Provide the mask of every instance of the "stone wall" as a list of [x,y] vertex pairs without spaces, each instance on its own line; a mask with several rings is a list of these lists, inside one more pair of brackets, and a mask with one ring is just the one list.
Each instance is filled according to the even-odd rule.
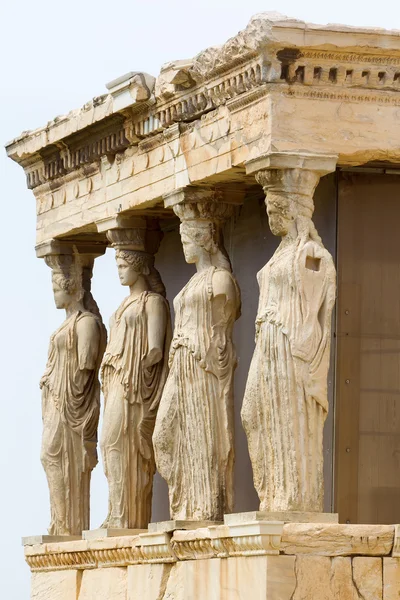
[[26,560],[33,570],[31,600],[164,600],[311,600],[394,600],[400,596],[400,559],[397,555],[397,537],[394,526],[367,526],[327,524],[304,524],[254,521],[187,531],[145,533],[138,536],[45,544],[25,547]]

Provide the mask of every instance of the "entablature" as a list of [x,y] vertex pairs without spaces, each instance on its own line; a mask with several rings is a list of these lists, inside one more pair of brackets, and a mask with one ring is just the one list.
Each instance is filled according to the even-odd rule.
[[120,212],[165,210],[162,197],[186,185],[233,183],[254,186],[256,182],[246,174],[245,163],[271,152],[308,152],[337,154],[339,166],[379,162],[400,163],[400,32],[335,26],[311,25],[270,12],[254,16],[246,28],[222,46],[207,49],[191,60],[178,61],[164,65],[157,79],[145,73],[132,72],[108,84],[109,93],[94,99],[81,109],[55,119],[36,131],[26,132],[7,145],[8,155],[24,167],[28,184],[37,199],[38,244],[57,237],[94,231],[97,219]]

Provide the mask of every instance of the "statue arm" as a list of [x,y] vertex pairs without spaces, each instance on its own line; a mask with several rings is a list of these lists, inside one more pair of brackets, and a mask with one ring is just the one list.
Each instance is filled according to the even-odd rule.
[[146,303],[147,330],[148,340],[148,352],[143,361],[143,366],[149,368],[156,364],[162,359],[164,350],[164,342],[166,333],[167,317],[167,312],[166,305],[162,297],[150,296]]
[[227,348],[227,338],[226,333],[230,322],[236,318],[238,304],[237,291],[231,275],[228,271],[221,270],[214,273],[212,281],[212,290],[213,292],[211,300],[212,320],[213,323],[209,348],[206,357],[206,369],[220,377],[223,376],[229,361],[229,351]]
[[98,357],[100,341],[100,332],[98,323],[94,317],[83,315],[77,322],[76,328],[77,332],[78,363],[81,370],[91,370],[95,369],[96,364]]

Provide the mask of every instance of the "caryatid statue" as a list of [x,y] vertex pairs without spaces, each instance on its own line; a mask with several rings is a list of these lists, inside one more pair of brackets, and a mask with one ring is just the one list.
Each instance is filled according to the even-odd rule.
[[236,365],[236,356],[232,338],[233,325],[240,313],[240,295],[223,242],[222,223],[233,214],[232,206],[221,201],[216,191],[189,190],[168,197],[166,203],[184,195],[184,201],[173,204],[173,209],[181,220],[180,233],[186,262],[196,264],[196,272],[174,300],[175,324],[169,360],[170,372],[163,392],[153,437],[158,471],[168,483],[172,519],[221,521],[225,512],[231,512],[233,507],[234,430],[233,419],[233,376]]
[[[328,411],[327,387],[331,334],[331,318],[336,292],[336,274],[332,257],[324,247],[312,220],[314,208],[313,194],[321,175],[335,169],[336,157],[294,156],[282,154],[269,156],[270,168],[256,171],[256,179],[264,187],[270,229],[274,235],[281,237],[281,243],[272,257],[258,274],[260,293],[256,325],[256,345],[248,376],[242,410],[242,422],[247,435],[255,486],[260,497],[260,511],[323,511],[323,430]],[[283,168],[273,167],[282,163]]]
[[97,306],[91,294],[90,288],[94,256],[80,254],[75,250],[73,254],[45,255],[46,264],[52,268],[52,282],[56,307],[66,311],[66,319],[51,337],[47,365],[40,383],[42,392],[43,435],[41,453],[41,460],[46,473],[50,492],[51,520],[49,534],[57,536],[64,535],[79,535],[90,526],[90,475],[97,462],[97,432],[100,408],[100,386],[98,374],[106,343],[106,332]]
[[102,528],[145,529],[150,521],[155,463],[152,439],[156,416],[162,391],[168,373],[168,353],[171,335],[169,306],[165,298],[165,289],[160,276],[154,265],[154,254],[158,248],[161,237],[161,231],[137,228],[108,230],[107,236],[116,251],[116,261],[121,284],[129,287],[130,292],[110,319],[110,336],[101,368],[102,381],[105,404],[103,424],[100,442],[105,472],[109,487],[108,514]]

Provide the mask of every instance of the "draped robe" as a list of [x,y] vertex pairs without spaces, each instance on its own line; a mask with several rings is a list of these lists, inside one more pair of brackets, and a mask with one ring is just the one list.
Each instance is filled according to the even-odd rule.
[[[51,519],[49,533],[53,535],[80,535],[82,530],[89,529],[90,513],[89,509],[91,472],[97,463],[97,430],[100,407],[100,385],[98,379],[98,373],[105,345],[106,332],[100,319],[91,312],[78,312],[68,318],[51,337],[47,364],[45,372],[41,380],[42,398],[43,433],[41,453],[41,460],[47,476],[50,491]],[[89,338],[80,352],[78,345],[77,325],[84,319],[90,319],[99,334],[94,338],[95,346]]]
[[260,499],[260,511],[321,511],[323,506],[323,429],[328,410],[327,387],[331,332],[331,316],[335,298],[335,270],[331,255],[316,241],[298,239],[290,244],[281,244],[269,262],[258,274],[260,295],[256,326],[256,345],[249,372],[242,409],[242,421],[247,435],[255,485]]
[[[168,370],[168,352],[170,340],[170,330],[169,309],[167,301],[159,294],[145,291],[137,297],[128,296],[110,319],[110,338],[104,357],[101,370],[105,405],[101,444],[105,473],[109,483],[109,511],[105,526],[136,529],[147,528],[151,515],[152,488],[155,465],[152,437],[158,406]],[[167,330],[164,340],[163,357],[159,362],[149,368],[143,367],[142,362],[148,351],[148,342],[146,304],[150,298],[157,299],[165,308],[167,315]]]
[[[232,312],[223,323],[215,323],[212,309],[213,293],[212,278],[219,269],[210,267],[195,274],[174,300],[175,316],[174,334],[170,354],[170,371],[162,397],[154,435],[154,443],[158,470],[168,484],[169,490],[171,519],[221,520],[225,512],[231,512],[233,507],[233,486],[232,475],[234,458],[233,435],[233,376],[236,365],[236,358],[232,337],[233,324],[239,315],[240,295],[236,282],[229,271],[223,270],[232,280],[236,294],[236,301]],[[220,334],[215,332],[220,327]]]

